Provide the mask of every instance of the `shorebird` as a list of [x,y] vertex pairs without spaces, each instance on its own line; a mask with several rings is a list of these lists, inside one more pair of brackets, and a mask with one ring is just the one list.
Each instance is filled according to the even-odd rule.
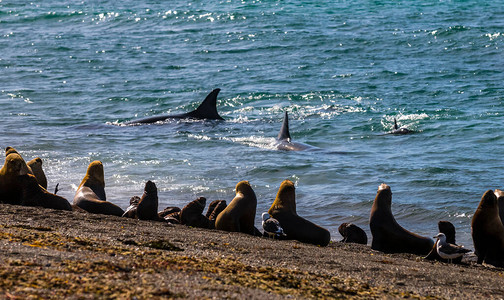
[[437,238],[436,245],[436,249],[439,256],[444,259],[447,259],[449,263],[451,263],[453,259],[463,256],[466,253],[470,252],[472,250],[466,249],[462,246],[460,246],[452,244],[446,242],[446,237],[444,233],[439,233],[433,238]]
[[265,211],[262,215],[262,226],[264,230],[264,231],[270,238],[274,238],[277,237],[277,238],[285,236],[285,235],[279,221],[269,216],[270,215],[266,212]]

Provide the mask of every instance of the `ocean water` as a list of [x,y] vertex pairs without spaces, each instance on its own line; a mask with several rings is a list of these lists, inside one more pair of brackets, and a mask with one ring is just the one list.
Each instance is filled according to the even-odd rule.
[[[392,212],[403,227],[426,236],[435,236],[438,220],[448,220],[457,227],[457,242],[471,248],[470,221],[482,195],[487,189],[504,188],[504,112],[504,2],[498,1],[329,1],[179,1],[140,0],[132,1],[28,1],[0,0],[0,147],[13,146],[28,160],[38,156],[43,159],[50,190],[59,182],[60,194],[71,201],[90,161],[100,160],[104,163],[107,199],[126,209],[131,196],[141,195],[146,180],[153,180],[159,188],[160,207],[182,206],[200,196],[231,201],[235,184],[241,180],[250,180],[258,199],[256,222],[260,227],[260,214],[269,208],[282,181],[288,178],[296,183],[298,214],[331,230],[332,240],[339,240],[338,225],[350,221],[365,229],[371,241],[368,218],[378,185],[386,182],[393,190]],[[213,88],[221,88],[217,109],[227,121],[196,121],[174,120],[155,125],[121,126],[123,122],[143,117],[194,110]],[[272,145],[281,125],[284,110],[289,112],[292,139],[318,147],[316,151],[294,152],[276,151]],[[392,129],[394,119],[416,133],[402,136],[384,134]]]

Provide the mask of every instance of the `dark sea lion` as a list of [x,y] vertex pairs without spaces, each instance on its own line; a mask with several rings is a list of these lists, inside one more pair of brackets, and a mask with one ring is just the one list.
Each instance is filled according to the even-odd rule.
[[181,209],[178,207],[167,207],[162,211],[158,212],[158,217],[161,219],[173,224],[180,224],[180,213]]
[[23,176],[29,174],[30,170],[21,156],[16,152],[12,152],[6,156],[4,165],[0,170],[0,202],[12,204],[21,204],[21,197],[22,191],[21,186],[19,182],[19,176]]
[[216,108],[217,96],[220,91],[221,90],[217,88],[210,92],[196,110],[187,113],[171,115],[166,115],[156,116],[125,122],[126,125],[137,124],[145,124],[154,123],[160,121],[164,121],[168,119],[205,119],[220,120],[224,120],[218,113]]
[[504,225],[504,191],[499,190],[501,189],[496,189],[494,192],[497,198],[499,212],[499,216],[501,220],[501,221]]
[[257,200],[256,196],[251,186],[248,181],[241,181],[236,185],[235,192],[236,190],[236,195],[230,203],[217,217],[215,223],[215,228],[219,230],[234,232],[243,232],[252,235],[256,235],[256,229],[254,225],[254,221],[256,212]]
[[162,211],[158,212],[158,216],[159,218],[163,218],[168,215],[176,212],[180,212],[182,210],[178,207],[167,207]]
[[477,263],[481,264],[484,262],[495,266],[504,267],[504,226],[499,216],[499,210],[496,196],[494,192],[488,189],[483,196],[473,216],[471,224],[471,229],[475,252],[478,258]]
[[180,218],[181,224],[194,227],[205,228],[209,228],[209,221],[207,217],[202,214],[206,205],[206,198],[200,196],[199,198],[189,203],[181,210],[180,214]]
[[136,219],[137,217],[137,208],[140,201],[140,197],[136,196],[132,196],[134,197],[130,198],[130,204],[127,208],[122,216],[123,217],[131,218]]
[[[445,234],[446,240],[446,242],[450,244],[457,245],[455,235],[456,237],[456,233],[454,225],[451,222],[447,221],[440,221],[439,220],[438,225],[439,232]],[[429,253],[425,258],[425,259],[442,261],[443,262],[448,262],[448,260],[446,260],[440,257],[437,250],[437,245],[435,244]],[[461,263],[462,257],[460,257],[452,260],[453,263]]]
[[215,200],[210,203],[210,204],[207,211],[206,215],[205,215],[209,221],[209,229],[215,229],[215,222],[217,217],[227,206],[226,201],[224,200]]
[[72,207],[68,201],[64,198],[56,195],[49,192],[39,184],[38,179],[34,176],[30,174],[25,174],[27,175],[19,176],[19,181],[21,188],[22,193],[21,198],[21,204],[27,206],[41,206],[47,208],[57,209],[62,210],[67,210],[71,211]]
[[367,240],[367,235],[364,230],[357,226],[357,225],[350,223],[344,223],[340,225],[338,229],[339,233],[343,236],[343,240],[340,242],[347,243],[352,243],[367,244],[368,238]]
[[160,220],[157,213],[158,207],[158,201],[157,188],[154,182],[148,180],[144,188],[144,192],[139,202],[137,209],[137,217],[142,220]]
[[31,169],[33,174],[36,178],[39,184],[45,189],[47,189],[47,179],[45,174],[42,168],[42,159],[38,157],[34,159],[33,159],[28,162],[27,163],[28,167]]
[[106,201],[104,173],[103,166],[100,161],[93,161],[88,167],[86,174],[76,192],[73,202],[73,204],[91,213],[100,214],[121,216],[125,213],[120,207],[110,202]]
[[296,211],[295,188],[294,183],[289,180],[284,180],[281,184],[275,199],[272,205],[268,211],[269,215],[276,219],[280,222],[282,228],[288,239],[293,239],[301,242],[324,246],[328,245],[330,241],[330,235],[329,231],[299,216]]
[[372,235],[371,249],[377,250],[388,253],[410,253],[420,255],[424,255],[428,254],[434,245],[434,241],[429,238],[420,236],[405,229],[397,223],[392,213],[391,209],[392,193],[390,187],[383,183],[379,188],[371,210],[370,219],[370,227]]

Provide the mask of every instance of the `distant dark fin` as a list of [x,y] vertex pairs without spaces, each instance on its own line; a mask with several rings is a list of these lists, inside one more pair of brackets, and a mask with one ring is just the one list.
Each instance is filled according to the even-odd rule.
[[399,128],[397,124],[396,118],[394,118],[394,129],[397,130]]
[[288,114],[286,110],[285,113],[283,123],[279,133],[277,137],[278,140],[286,140],[290,141],[291,139],[289,131],[288,118]]
[[198,119],[209,119],[224,120],[218,113],[216,108],[217,100],[217,96],[221,89],[218,88],[211,91],[197,109],[186,114],[185,113],[185,117],[193,118]]

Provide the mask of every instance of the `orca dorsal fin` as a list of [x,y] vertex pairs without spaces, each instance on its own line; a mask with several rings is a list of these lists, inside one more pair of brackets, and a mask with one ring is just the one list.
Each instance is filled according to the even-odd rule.
[[395,130],[399,129],[398,125],[397,124],[396,118],[394,118],[394,128]]
[[288,116],[288,115],[287,111],[285,111],[283,123],[279,133],[277,137],[277,140],[285,140],[290,141],[291,139],[289,131]]
[[206,97],[196,110],[189,112],[185,116],[198,119],[209,119],[224,120],[218,113],[216,108],[217,100],[217,96],[221,89],[216,88],[206,96]]

